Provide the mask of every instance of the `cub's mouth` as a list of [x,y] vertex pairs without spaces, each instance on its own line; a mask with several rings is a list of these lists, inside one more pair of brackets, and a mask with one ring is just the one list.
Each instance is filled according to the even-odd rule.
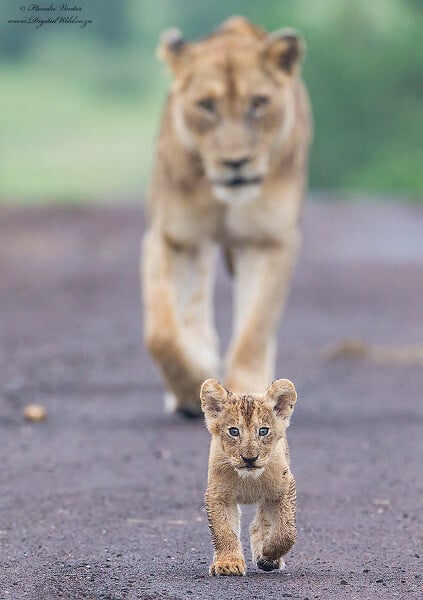
[[223,186],[229,188],[235,188],[243,186],[258,185],[262,183],[263,177],[259,176],[249,178],[237,176],[231,179],[225,180],[211,180],[213,185]]
[[260,476],[263,472],[264,470],[264,466],[261,466],[256,465],[252,466],[244,466],[236,467],[236,470],[239,476],[243,478],[247,478],[249,477],[256,478]]

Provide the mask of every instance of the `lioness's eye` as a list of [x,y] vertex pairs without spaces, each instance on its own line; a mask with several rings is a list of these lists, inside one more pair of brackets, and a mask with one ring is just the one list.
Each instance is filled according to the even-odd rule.
[[269,432],[269,428],[267,427],[261,427],[259,430],[259,435],[262,436],[267,436]]
[[232,437],[236,437],[239,436],[239,429],[235,427],[231,427],[230,429],[229,427],[229,433]]
[[214,113],[216,108],[215,104],[215,100],[212,98],[203,98],[205,99],[201,99],[196,103],[198,107],[205,111],[209,113]]
[[259,96],[253,96],[251,100],[251,108],[253,112],[255,112],[264,109],[269,103],[269,98],[265,96],[261,95],[257,95]]

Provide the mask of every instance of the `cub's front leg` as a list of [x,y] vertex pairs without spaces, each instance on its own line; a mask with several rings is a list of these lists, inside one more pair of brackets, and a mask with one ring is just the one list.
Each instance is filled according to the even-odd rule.
[[259,504],[256,515],[250,527],[250,540],[252,559],[254,564],[259,568],[265,571],[278,570],[284,568],[284,562],[282,558],[271,562],[268,561],[263,558],[263,546],[270,534],[272,526],[272,522],[270,519],[265,502]]
[[205,501],[210,530],[215,551],[213,560],[209,570],[210,575],[246,575],[246,566],[239,538],[240,524],[238,507],[236,502],[232,500],[223,500],[215,495],[208,489],[205,497]]
[[263,570],[270,570],[282,568],[284,564],[283,560],[283,556],[289,551],[296,541],[296,488],[293,476],[290,481],[288,491],[283,496],[279,502],[266,502],[264,509],[271,524],[270,530],[263,542],[262,551],[262,555],[256,557],[256,563],[259,568]]

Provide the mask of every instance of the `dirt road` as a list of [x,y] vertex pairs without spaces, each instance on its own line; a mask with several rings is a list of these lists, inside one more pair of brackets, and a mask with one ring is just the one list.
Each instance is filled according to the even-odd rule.
[[[212,551],[203,505],[209,437],[202,422],[188,422],[162,413],[162,384],[142,344],[138,281],[138,250],[143,221],[140,208],[0,209],[0,600],[80,600],[280,599],[422,599],[422,586],[422,422],[423,363],[413,351],[370,352],[348,345],[332,356],[330,351],[344,340],[354,338],[377,347],[423,345],[423,206],[309,202],[303,219],[304,245],[280,336],[277,376],[294,380],[300,397],[289,433],[293,471],[297,479],[299,538],[283,573],[262,573],[252,567],[245,533],[252,510],[244,510],[244,539],[249,568],[246,578],[211,578],[206,574]],[[230,325],[230,281],[221,267],[218,279],[216,318],[225,349]],[[45,423],[29,424],[22,419],[23,406],[31,402],[44,404],[49,416]]]

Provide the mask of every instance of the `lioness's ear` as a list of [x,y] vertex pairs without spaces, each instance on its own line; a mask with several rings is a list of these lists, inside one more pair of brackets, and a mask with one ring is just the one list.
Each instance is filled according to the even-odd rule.
[[295,404],[297,400],[297,396],[295,388],[292,382],[286,379],[280,379],[273,382],[266,392],[266,399],[270,402],[277,417],[284,419],[288,419],[288,425],[289,423],[289,419],[293,412]]
[[172,71],[175,72],[185,59],[187,54],[189,44],[184,39],[180,30],[176,28],[165,30],[161,35],[157,51],[157,56],[171,67]]
[[208,379],[202,384],[200,392],[201,407],[207,418],[213,419],[218,417],[223,408],[223,403],[227,397],[227,391],[222,387],[216,379]]
[[274,67],[289,74],[293,73],[304,55],[305,51],[305,45],[304,41],[296,31],[292,29],[281,29],[269,35],[266,41],[264,49],[264,58]]

